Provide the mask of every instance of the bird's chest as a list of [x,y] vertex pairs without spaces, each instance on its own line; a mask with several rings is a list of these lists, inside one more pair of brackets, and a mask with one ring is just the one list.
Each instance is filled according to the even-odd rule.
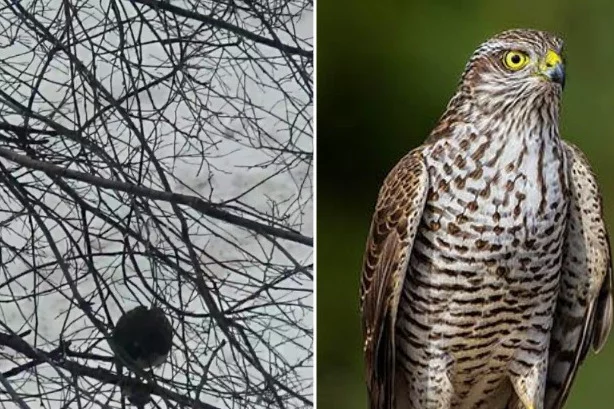
[[418,246],[428,243],[431,247],[432,260],[436,268],[466,272],[492,270],[493,275],[509,277],[532,275],[540,282],[538,272],[555,273],[560,267],[562,242],[567,210],[567,184],[564,158],[560,144],[537,139],[521,144],[503,144],[493,147],[490,139],[476,137],[473,141],[445,141],[434,148],[428,164],[430,184]]

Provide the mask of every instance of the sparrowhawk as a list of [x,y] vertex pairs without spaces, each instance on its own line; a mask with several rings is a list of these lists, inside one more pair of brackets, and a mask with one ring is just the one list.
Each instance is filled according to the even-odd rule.
[[118,320],[112,333],[112,337],[121,354],[123,352],[128,359],[127,364],[133,363],[141,369],[145,369],[158,366],[165,362],[172,347],[173,329],[170,322],[160,307],[154,306],[149,309],[144,306],[138,306],[124,313]]
[[406,155],[387,176],[380,191],[367,242],[361,282],[361,305],[364,339],[364,354],[370,409],[561,409],[579,367],[591,346],[597,352],[606,341],[612,322],[612,277],[609,246],[598,183],[582,151],[559,137],[559,110],[565,75],[562,40],[546,32],[522,29],[505,31],[482,44],[469,59],[457,90],[426,142]]

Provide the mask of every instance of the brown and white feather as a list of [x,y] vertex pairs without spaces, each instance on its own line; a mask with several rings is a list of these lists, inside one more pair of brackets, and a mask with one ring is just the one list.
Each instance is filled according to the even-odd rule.
[[564,244],[564,256],[560,281],[560,287],[549,352],[549,364],[545,402],[545,409],[561,409],[569,394],[575,376],[591,345],[597,352],[601,349],[610,331],[612,323],[612,271],[609,238],[603,216],[602,200],[596,178],[585,156],[575,145],[564,142],[565,150],[568,159],[570,184],[568,220]]
[[399,300],[415,235],[421,219],[428,188],[428,173],[419,149],[409,153],[394,167],[385,180],[380,192],[369,232],[363,264],[360,299],[363,325],[365,369],[370,400],[369,405],[370,409],[392,409],[395,371],[395,334],[396,318]]

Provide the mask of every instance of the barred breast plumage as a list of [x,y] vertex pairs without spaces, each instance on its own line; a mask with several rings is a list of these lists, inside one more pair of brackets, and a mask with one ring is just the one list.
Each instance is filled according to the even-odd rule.
[[[429,373],[429,359],[419,359],[429,347],[446,355],[447,368],[455,395],[449,407],[462,409],[481,408],[505,408],[508,400],[501,397],[501,389],[509,386],[504,381],[508,370],[512,377],[525,375],[527,371],[541,371],[540,377],[543,382],[561,262],[562,238],[567,207],[564,156],[556,132],[549,139],[527,132],[516,136],[515,143],[509,143],[508,130],[502,129],[502,134],[485,136],[472,127],[463,126],[448,131],[462,133],[466,136],[441,139],[423,150],[430,186],[420,228],[416,236],[398,314],[397,337],[401,352],[400,363],[405,366],[408,384],[418,389],[413,396],[421,396],[420,391],[428,382],[420,378]],[[544,388],[541,383],[527,388]],[[491,396],[497,396],[498,404],[492,401]]]

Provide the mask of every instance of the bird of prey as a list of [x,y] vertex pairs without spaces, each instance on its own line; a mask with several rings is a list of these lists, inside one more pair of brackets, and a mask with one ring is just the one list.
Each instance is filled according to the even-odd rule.
[[612,324],[612,274],[609,243],[598,184],[586,158],[579,149],[559,137],[559,111],[565,76],[562,39],[543,31],[519,29],[502,32],[479,46],[467,63],[458,88],[433,131],[422,145],[409,152],[390,172],[381,187],[367,241],[361,281],[361,304],[369,409],[562,409],[579,367],[591,347],[598,352],[605,343]]
[[144,306],[139,306],[121,315],[112,333],[112,338],[120,355],[124,357],[127,364],[135,364],[140,370],[158,366],[165,362],[170,352],[172,346],[173,330],[170,322],[161,308],[154,306],[149,309]]

